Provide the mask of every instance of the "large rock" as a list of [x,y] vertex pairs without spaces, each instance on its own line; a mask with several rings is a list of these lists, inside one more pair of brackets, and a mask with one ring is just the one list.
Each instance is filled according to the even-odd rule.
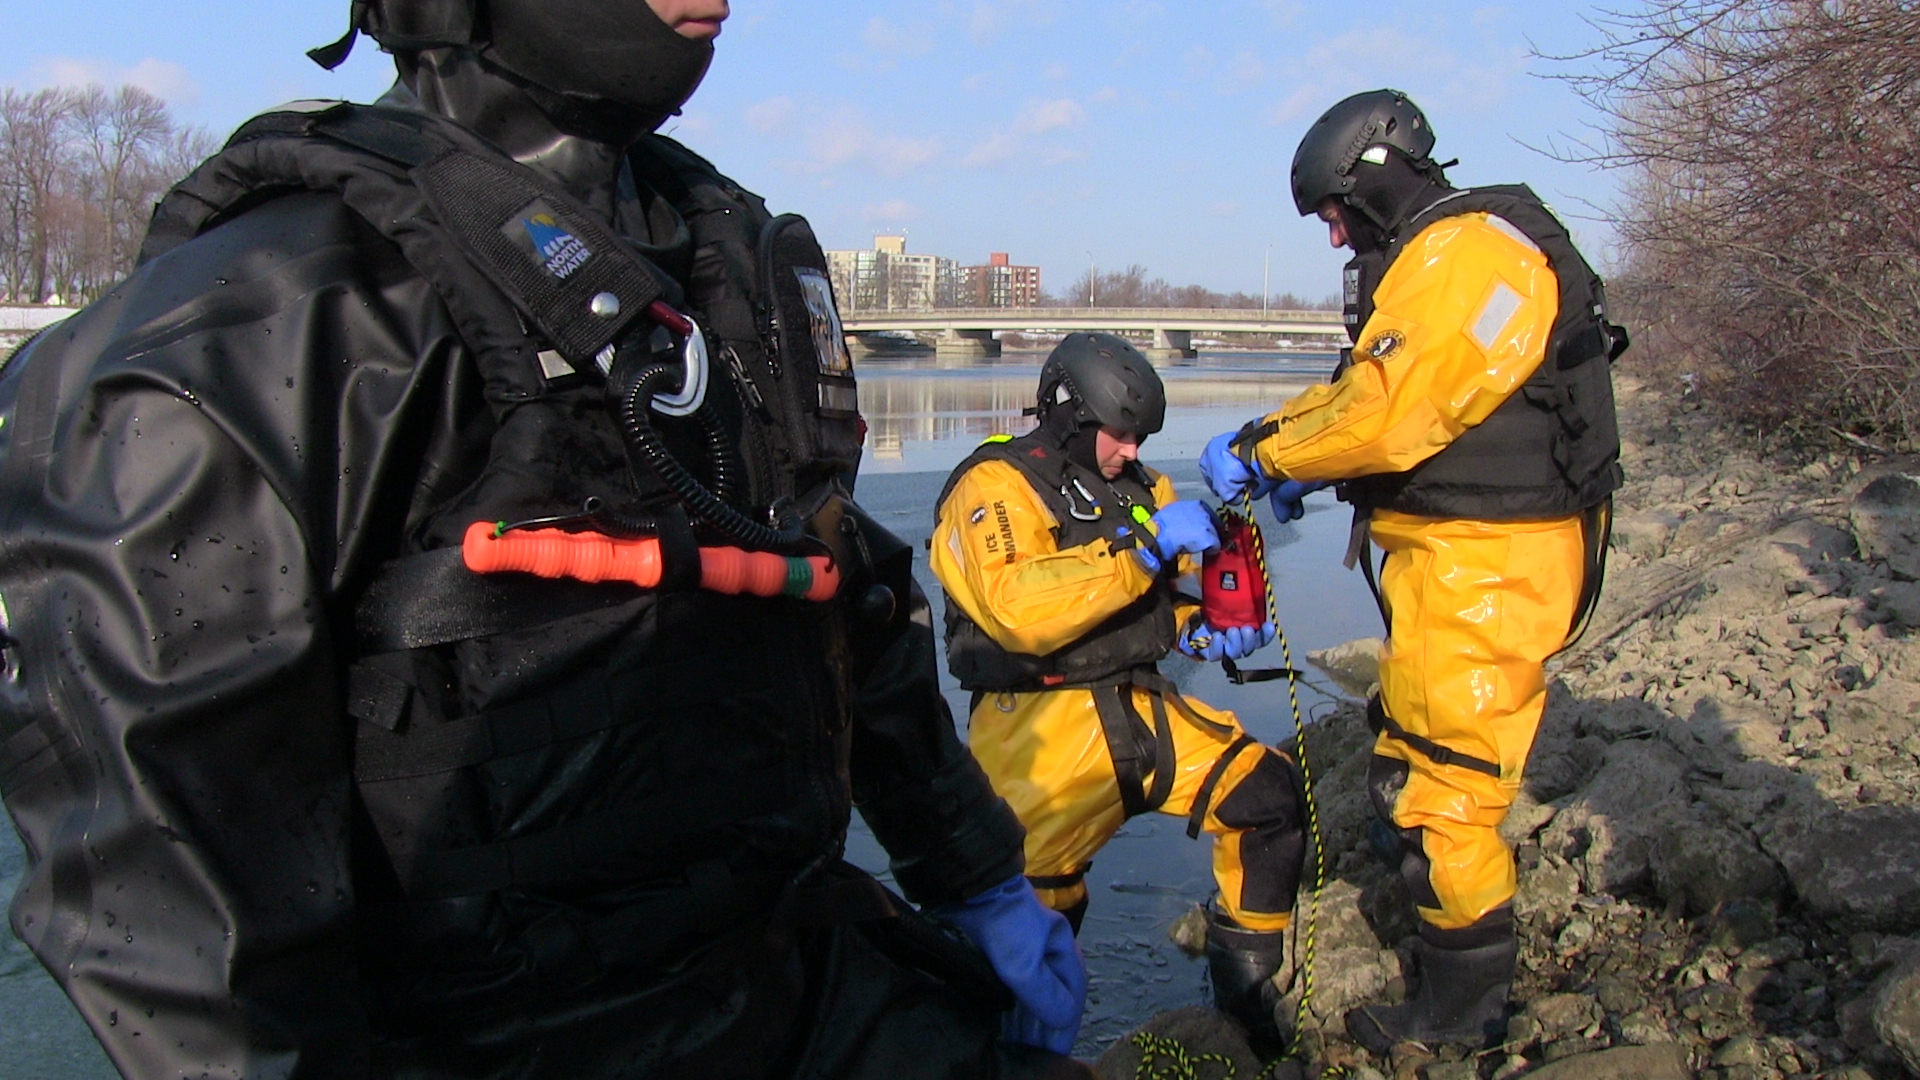
[[1898,1053],[1910,1071],[1920,1076],[1920,955],[1911,955],[1881,980],[1874,995],[1872,1019],[1874,1029],[1880,1040]]
[[1625,1046],[1564,1058],[1525,1074],[1527,1080],[1689,1080],[1693,1075],[1685,1048],[1676,1044],[1657,1044],[1642,1046]]
[[1668,821],[1685,814],[1689,799],[1684,778],[1688,762],[1665,742],[1636,740],[1611,744],[1603,764],[1588,785],[1563,808],[1541,834],[1542,849],[1579,865],[1587,891],[1620,894],[1646,883],[1650,873],[1650,855],[1654,839]]
[[1830,734],[1850,744],[1898,745],[1920,727],[1920,684],[1884,674],[1868,688],[1850,694],[1827,709],[1827,722]]
[[1784,867],[1790,886],[1811,913],[1851,929],[1904,933],[1920,930],[1920,811],[1908,807],[1870,806],[1844,812],[1779,814],[1761,836],[1762,847]]
[[1863,557],[1884,560],[1896,574],[1909,580],[1920,578],[1920,477],[1898,472],[1883,475],[1867,484],[1854,498],[1850,512],[1855,538]]
[[1210,1008],[1191,1007],[1158,1014],[1111,1045],[1094,1064],[1094,1071],[1101,1080],[1135,1080],[1137,1076],[1190,1075],[1179,1071],[1179,1063],[1214,1054],[1230,1065],[1216,1072],[1252,1078],[1261,1070],[1261,1064],[1248,1045],[1244,1031],[1222,1014]]
[[1370,695],[1379,682],[1379,656],[1384,644],[1380,638],[1364,638],[1350,641],[1325,649],[1308,652],[1308,660],[1328,674],[1342,691],[1360,699]]
[[1611,523],[1610,546],[1627,554],[1650,562],[1663,556],[1682,521],[1680,515],[1664,510],[1648,510],[1616,516]]
[[1775,862],[1762,853],[1747,832],[1687,818],[1673,822],[1662,831],[1652,848],[1650,861],[1657,891],[1668,903],[1694,915],[1707,914],[1726,901],[1741,899],[1770,900],[1777,898],[1785,882]]

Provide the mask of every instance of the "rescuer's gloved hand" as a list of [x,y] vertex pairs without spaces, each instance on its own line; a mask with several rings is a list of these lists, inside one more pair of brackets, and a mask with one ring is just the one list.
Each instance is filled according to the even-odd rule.
[[1251,490],[1252,497],[1257,498],[1272,490],[1276,483],[1240,457],[1231,444],[1238,435],[1238,431],[1221,434],[1210,440],[1200,456],[1200,468],[1203,478],[1213,493],[1230,506],[1238,505],[1242,501],[1244,492]]
[[1010,1042],[1040,1047],[1061,1054],[1070,1053],[1084,1010],[1088,981],[1087,971],[1066,917],[1042,905],[1024,876],[1016,875],[974,897],[934,908],[934,915],[957,926],[981,950],[1018,1003],[1003,1021],[1003,1038]]
[[1277,484],[1269,494],[1270,506],[1278,523],[1285,523],[1297,520],[1305,515],[1303,500],[1306,495],[1330,486],[1328,482],[1305,482],[1293,480],[1286,480]]
[[1151,527],[1134,550],[1142,565],[1150,573],[1157,573],[1181,554],[1197,554],[1219,547],[1219,540],[1212,511],[1203,503],[1195,500],[1184,500],[1171,503],[1151,516]]
[[1197,614],[1189,622],[1177,641],[1177,646],[1183,653],[1200,660],[1212,662],[1224,659],[1242,659],[1274,639],[1277,632],[1276,624],[1269,622],[1257,627],[1241,626],[1218,630],[1211,627]]

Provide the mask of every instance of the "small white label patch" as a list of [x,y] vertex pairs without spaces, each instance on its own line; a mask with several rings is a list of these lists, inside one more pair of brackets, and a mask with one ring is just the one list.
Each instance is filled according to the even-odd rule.
[[1499,281],[1469,330],[1470,335],[1483,351],[1492,351],[1504,334],[1521,303],[1521,296],[1504,282]]

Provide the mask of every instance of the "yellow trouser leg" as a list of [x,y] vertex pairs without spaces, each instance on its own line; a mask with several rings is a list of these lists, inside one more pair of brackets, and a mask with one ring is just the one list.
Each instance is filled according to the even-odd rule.
[[1563,645],[1577,600],[1584,566],[1581,524],[1577,517],[1544,522],[1485,522],[1423,519],[1380,511],[1371,523],[1375,540],[1388,554],[1380,584],[1392,616],[1392,630],[1381,660],[1382,698],[1387,714],[1405,730],[1463,754],[1499,764],[1499,778],[1461,766],[1440,764],[1383,733],[1374,753],[1406,762],[1410,773],[1392,811],[1396,826],[1419,829],[1438,908],[1419,904],[1419,916],[1440,930],[1464,928],[1511,899],[1516,886],[1512,855],[1496,832],[1518,788],[1545,702],[1544,661]]
[[[1112,761],[1091,692],[1061,690],[1017,695],[987,695],[971,716],[969,745],[999,795],[1005,798],[1026,828],[1027,874],[1037,878],[1065,877],[1083,869],[1125,821]],[[1213,862],[1223,910],[1251,930],[1284,929],[1291,921],[1292,887],[1298,880],[1298,850],[1273,839],[1267,807],[1275,800],[1267,789],[1284,788],[1284,768],[1261,764],[1272,751],[1249,745],[1233,758],[1214,785],[1201,828],[1215,838]],[[1230,729],[1224,734],[1199,725],[1169,706],[1170,729],[1174,743],[1175,777],[1162,813],[1186,817],[1219,756],[1241,733],[1235,716],[1188,699],[1197,713]],[[1084,883],[1037,890],[1043,904],[1066,911],[1086,896]],[[1152,702],[1146,690],[1134,690],[1134,706],[1151,724]],[[1249,833],[1261,834],[1252,844],[1256,864],[1251,887],[1246,862]],[[1290,855],[1293,869],[1270,870],[1264,863],[1285,863]],[[1262,906],[1250,909],[1242,898],[1255,897]],[[1270,884],[1276,876],[1285,882],[1280,888]]]

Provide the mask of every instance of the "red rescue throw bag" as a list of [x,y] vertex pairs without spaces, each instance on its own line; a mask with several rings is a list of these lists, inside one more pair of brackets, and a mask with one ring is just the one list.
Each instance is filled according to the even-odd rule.
[[1229,508],[1218,513],[1219,548],[1204,555],[1200,578],[1204,619],[1209,627],[1220,630],[1236,627],[1256,627],[1266,624],[1268,615],[1267,580],[1258,556],[1258,525],[1249,517],[1244,517]]

